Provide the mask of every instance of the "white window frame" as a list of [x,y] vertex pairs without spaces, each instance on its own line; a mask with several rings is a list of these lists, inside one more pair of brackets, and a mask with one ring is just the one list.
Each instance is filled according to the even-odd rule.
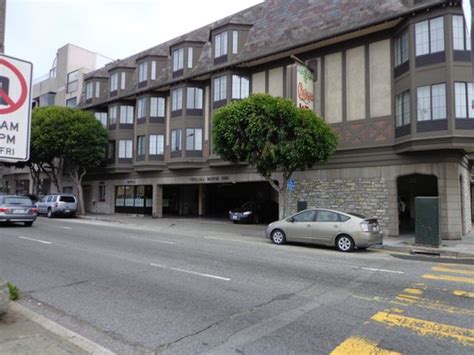
[[243,99],[248,97],[249,96],[250,84],[249,80],[247,77],[236,75],[232,75],[232,99]]
[[395,66],[398,66],[405,63],[409,61],[409,40],[408,31],[405,31],[395,39]]
[[121,71],[120,87],[121,90],[125,90],[126,88],[126,73],[124,70],[122,73]]
[[[441,83],[432,85],[419,87],[417,89],[417,122],[429,121],[442,120],[447,119],[446,84],[444,83]],[[440,100],[435,100],[439,97],[444,98]],[[442,95],[438,95],[442,93]]]
[[173,50],[173,72],[179,71],[180,70],[184,68],[184,48],[178,48],[180,49]]
[[188,47],[187,54],[188,58],[187,63],[187,67],[188,69],[192,69],[193,67],[193,47]]
[[201,151],[202,149],[202,128],[187,128],[186,131],[186,150],[189,151]]
[[[415,40],[416,56],[431,54],[445,51],[445,34],[444,18],[442,16],[419,22],[415,24]],[[438,23],[441,23],[441,28],[435,27]]]
[[118,89],[118,77],[119,73],[117,72],[110,75],[110,90],[111,92],[119,90]]
[[472,105],[474,98],[474,84],[466,82],[454,82],[455,107],[455,119],[474,119],[474,109]]
[[187,106],[186,104],[187,109],[202,109],[203,107],[203,89],[201,88],[195,88],[197,87],[189,88],[188,86],[187,91]]
[[172,101],[172,111],[178,111],[182,109],[182,99],[183,89],[181,88],[176,88],[178,89],[174,89],[171,91]]
[[144,135],[139,135],[141,136],[137,136],[137,148],[136,153],[137,157],[140,156],[145,156],[146,154],[146,136]]
[[100,97],[100,83],[101,82],[97,81],[95,83],[95,97],[98,98]]
[[452,15],[452,22],[453,44],[453,49],[457,51],[471,51],[471,38],[468,33],[464,18],[462,15]]
[[228,76],[224,75],[213,79],[214,88],[213,101],[215,102],[222,101],[227,99],[227,77]]
[[161,97],[151,97],[150,100],[150,117],[165,117],[165,98]]
[[153,60],[152,62],[151,60],[151,72],[150,79],[152,80],[156,80],[157,76],[156,77],[157,67],[157,61]]
[[86,98],[87,100],[92,99],[93,95],[93,82],[88,82],[86,85]]
[[239,42],[239,31],[235,30],[233,30],[232,33],[232,54],[238,54],[238,49],[239,45],[238,40]]
[[164,135],[150,135],[149,138],[149,155],[164,155]]
[[119,159],[129,159],[133,157],[133,141],[131,140],[119,140]]
[[112,106],[110,107],[109,108],[109,116],[110,120],[109,124],[111,125],[116,124],[117,120],[118,112],[118,107],[120,106]]
[[174,129],[172,130],[171,131],[171,150],[172,152],[181,151],[182,149],[182,129]]
[[94,114],[97,120],[105,127],[107,127],[107,113],[105,112],[95,112]]
[[227,55],[227,31],[214,35],[214,58],[219,58],[219,57]]
[[128,105],[121,105],[120,108],[120,124],[133,124],[134,122],[134,106]]
[[396,123],[396,127],[399,127],[411,124],[410,97],[410,91],[408,90],[396,96],[395,101],[396,106],[395,109]]
[[146,117],[147,103],[147,99],[146,97],[142,97],[137,100],[137,119]]
[[148,79],[148,62],[143,62],[138,65],[138,83],[146,82]]

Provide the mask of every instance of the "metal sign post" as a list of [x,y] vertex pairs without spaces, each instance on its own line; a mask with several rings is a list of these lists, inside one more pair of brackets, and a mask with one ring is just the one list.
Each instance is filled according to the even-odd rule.
[[0,161],[12,162],[25,161],[29,159],[31,115],[31,91],[32,65],[30,62],[0,54]]

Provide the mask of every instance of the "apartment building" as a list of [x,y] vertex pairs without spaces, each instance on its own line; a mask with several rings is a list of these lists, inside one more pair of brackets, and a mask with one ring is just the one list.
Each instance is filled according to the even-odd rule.
[[[58,49],[53,61],[52,66],[48,73],[36,78],[33,82],[32,91],[32,107],[39,107],[54,105],[63,106],[76,107],[81,96],[84,75],[89,72],[98,68],[111,60],[89,50],[71,44],[67,44]],[[0,164],[0,186],[2,190],[12,193],[23,194],[29,193],[44,194],[54,191],[54,185],[43,175],[41,186],[41,191],[35,191],[30,173],[28,169],[18,169],[14,167],[5,167]],[[66,177],[64,188],[65,192],[73,192],[72,184]]]
[[[250,166],[229,164],[214,154],[211,137],[213,112],[229,102],[262,92],[291,99],[312,109],[329,123],[340,137],[339,148],[328,164],[294,174],[295,186],[289,200],[290,213],[306,207],[324,207],[357,212],[378,218],[385,230],[392,236],[414,229],[414,197],[419,196],[438,196],[440,203],[440,229],[443,239],[459,239],[471,230],[471,160],[469,155],[474,149],[474,116],[470,38],[467,34],[460,1],[406,0],[356,0],[352,1],[268,0],[260,4],[142,52],[113,63],[86,75],[81,107],[94,113],[108,130],[107,165],[87,175],[85,184],[87,210],[95,212],[151,214],[157,218],[165,214],[215,215],[224,214],[236,204],[253,199],[278,201],[277,193]],[[312,73],[311,85],[301,88],[300,61],[304,62]]]

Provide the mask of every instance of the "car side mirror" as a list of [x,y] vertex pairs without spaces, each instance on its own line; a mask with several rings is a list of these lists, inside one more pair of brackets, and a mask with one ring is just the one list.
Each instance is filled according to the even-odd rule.
[[291,217],[287,219],[288,222],[293,223],[295,221],[293,217]]

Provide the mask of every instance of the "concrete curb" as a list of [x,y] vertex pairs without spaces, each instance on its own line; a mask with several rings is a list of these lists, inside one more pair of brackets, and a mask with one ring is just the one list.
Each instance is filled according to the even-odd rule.
[[441,248],[437,248],[416,246],[402,246],[384,245],[378,248],[379,249],[397,252],[401,252],[411,254],[415,254],[431,256],[435,256],[457,258],[474,258],[474,253],[456,252],[458,251],[445,250]]
[[73,344],[88,353],[96,355],[114,355],[115,353],[84,337],[42,316],[15,302],[10,302],[10,308],[11,310],[18,313],[49,331],[55,334],[61,338]]

